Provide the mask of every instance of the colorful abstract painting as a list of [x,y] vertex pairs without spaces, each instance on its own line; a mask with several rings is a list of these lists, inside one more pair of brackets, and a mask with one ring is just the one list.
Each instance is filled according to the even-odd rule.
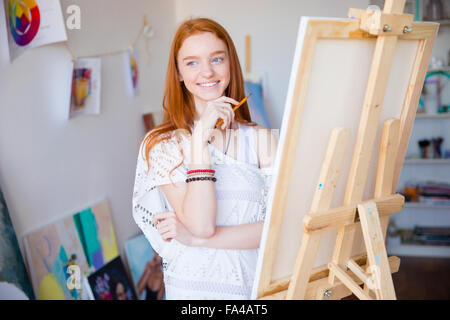
[[67,40],[67,36],[61,8],[60,0],[4,0],[0,5],[3,5],[6,17],[6,24],[8,32],[8,40],[10,59],[12,61],[28,49],[48,44]]
[[[10,286],[14,285],[18,290],[20,289],[30,299],[34,299],[33,291],[31,286],[22,255],[20,251],[19,246],[6,203],[1,190],[0,191],[0,282],[7,282]],[[9,298],[13,299],[12,292],[0,292],[0,295],[5,298]],[[1,291],[7,291],[6,286],[5,285]]]
[[139,73],[138,72],[138,67],[136,55],[130,54],[130,65],[131,79],[132,85],[134,90],[137,90],[138,86],[138,77]]
[[252,94],[248,100],[248,104],[251,117],[252,121],[256,122],[257,124],[265,127],[271,129],[270,123],[267,114],[263,98],[263,94],[261,85],[262,84],[250,81],[245,81],[245,89],[246,95]]
[[118,252],[113,224],[109,209],[108,202],[105,201],[75,214],[73,218],[78,232],[79,238],[83,248],[89,267],[93,267],[97,270],[113,259],[118,256]]
[[92,69],[88,68],[77,68],[79,69],[74,69],[73,73],[72,90],[72,104],[75,110],[79,110],[85,108],[88,102],[88,98],[91,96],[92,90]]
[[136,48],[132,48],[127,52],[123,56],[124,68],[125,72],[124,73],[126,78],[125,83],[127,94],[131,99],[139,94],[139,79],[140,75],[139,66],[139,62]]
[[133,289],[131,282],[130,282],[121,259],[119,256],[88,277],[89,284],[95,300],[136,300],[136,296]]
[[46,226],[27,235],[24,242],[34,289],[37,299],[42,300],[62,300],[81,299],[76,289],[69,290],[67,283],[70,275],[67,269],[71,265],[76,264],[80,269],[80,274],[88,273],[89,269],[72,215],[71,216]]
[[101,81],[100,76],[101,60],[98,58],[84,58],[82,59],[78,59],[75,63],[72,76],[71,96],[69,117],[71,118],[83,115],[94,114],[100,114],[100,85]]
[[144,235],[140,235],[125,242],[125,250],[126,256],[137,295],[140,300],[162,300],[165,296],[165,292],[162,268],[162,260],[158,254],[153,249]]
[[107,200],[98,204],[41,228],[25,236],[24,242],[34,290],[37,299],[44,300],[68,300],[73,299],[77,300],[82,298],[80,288],[70,287],[73,279],[71,270],[73,265],[78,266],[80,277],[85,276],[99,269],[118,256],[118,252],[114,230]]

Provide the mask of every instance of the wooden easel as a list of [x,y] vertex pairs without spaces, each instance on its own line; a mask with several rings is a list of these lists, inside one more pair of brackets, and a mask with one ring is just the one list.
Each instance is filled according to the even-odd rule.
[[[404,202],[403,195],[394,194],[398,181],[414,119],[420,94],[426,71],[436,30],[430,33],[428,45],[419,50],[410,82],[414,90],[407,95],[401,119],[390,119],[384,122],[382,132],[374,197],[368,201],[363,201],[363,193],[368,173],[369,163],[374,145],[382,106],[398,36],[410,33],[414,27],[412,15],[403,14],[405,0],[386,0],[384,10],[380,12],[371,12],[350,8],[349,17],[358,18],[360,31],[377,38],[356,141],[343,203],[341,207],[330,209],[331,203],[342,166],[350,134],[349,129],[337,128],[332,132],[318,181],[323,188],[319,188],[314,195],[309,213],[303,220],[303,235],[292,276],[289,280],[285,280],[270,284],[264,291],[259,290],[259,299],[339,299],[352,293],[361,299],[396,299],[391,273],[398,270],[400,260],[396,257],[388,257],[385,245],[385,236],[390,215],[402,210]],[[322,233],[330,229],[338,229],[338,233],[332,259],[326,267],[318,270],[313,268]],[[368,256],[351,257],[352,248],[356,230],[361,227]],[[364,289],[359,286],[364,283]]]

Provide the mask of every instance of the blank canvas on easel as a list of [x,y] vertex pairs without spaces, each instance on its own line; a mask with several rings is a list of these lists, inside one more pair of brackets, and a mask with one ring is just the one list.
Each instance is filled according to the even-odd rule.
[[[278,151],[274,167],[274,176],[271,190],[252,297],[257,298],[277,286],[284,285],[289,282],[301,242],[303,217],[309,213],[314,192],[323,187],[318,179],[331,133],[334,128],[341,127],[350,129],[350,137],[341,174],[342,178],[337,181],[331,208],[342,206],[343,199],[357,133],[375,46],[376,38],[360,30],[358,20],[303,17],[301,21],[281,130]],[[385,120],[392,118],[401,119],[400,134],[400,145],[396,167],[401,168],[415,113],[410,106],[415,104],[417,87],[422,85],[420,78],[425,72],[434,37],[437,31],[437,25],[432,23],[414,23],[413,32],[399,37],[395,51],[379,123],[379,132]],[[331,261],[336,237],[336,229],[324,232],[314,266],[318,268]],[[377,168],[379,137],[379,133],[370,159],[370,166],[365,187],[363,200],[373,198]],[[357,231],[353,247],[352,257],[365,252],[361,231]],[[399,181],[397,171],[395,181]]]

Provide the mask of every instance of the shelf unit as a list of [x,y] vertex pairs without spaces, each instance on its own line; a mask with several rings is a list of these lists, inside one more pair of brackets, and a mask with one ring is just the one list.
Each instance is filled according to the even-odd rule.
[[[450,226],[450,206],[434,205],[423,203],[405,203],[404,209],[400,212],[391,216],[391,221],[400,229],[413,229],[414,225],[437,226]],[[432,180],[450,183],[450,159],[430,159],[406,158],[404,164],[397,192],[403,192],[403,183],[410,181],[428,181]],[[446,145],[450,147],[450,120],[450,112],[439,114],[432,114],[418,113],[408,149],[410,155],[420,154],[416,141],[420,139],[442,136]],[[450,246],[417,245],[411,244],[402,244],[399,237],[395,238],[386,237],[387,249],[389,255],[433,257],[450,257]],[[431,21],[440,24],[439,32],[434,45],[437,50],[433,49],[432,55],[443,60],[446,65],[436,68],[430,68],[427,72],[450,72],[450,61],[444,61],[449,59],[450,43],[448,36],[450,32],[450,1],[442,0],[445,20]],[[414,21],[424,21],[426,15],[428,0],[406,0],[404,12],[414,14]],[[384,0],[369,0],[369,4],[383,8]],[[446,151],[443,145],[443,156]],[[445,89],[450,90],[450,84]],[[446,105],[449,101],[443,101]]]
[[[403,211],[397,215],[393,215],[392,218],[396,226],[400,229],[412,229],[413,225],[442,226],[450,226],[450,205],[435,205],[426,203],[414,202],[405,202]],[[402,175],[405,182],[411,178],[419,178],[422,180],[428,180],[427,172],[434,171],[443,172],[442,177],[445,181],[450,181],[450,174],[445,175],[445,171],[450,173],[450,159],[430,159],[406,158],[404,164]],[[433,257],[450,257],[450,246],[442,246],[406,244],[401,243],[400,237],[395,238],[387,237],[387,250],[390,255]],[[441,115],[437,115],[417,114],[416,120],[422,122],[420,119],[427,119],[432,120],[429,125],[440,119],[450,119],[449,114]],[[428,121],[421,124],[426,126]],[[449,122],[445,121],[446,125]]]
[[[443,154],[449,148],[450,136],[450,112],[432,114],[418,113],[408,149],[410,158],[406,157],[402,171],[397,192],[403,192],[404,184],[409,182],[438,181],[450,183],[450,159],[423,159],[410,157],[420,153],[417,142],[422,139],[440,136],[444,137]],[[413,229],[415,225],[422,226],[450,226],[450,205],[438,205],[416,202],[406,202],[402,211],[391,217],[392,227],[399,229]],[[386,242],[389,255],[432,257],[450,257],[450,246],[441,246],[401,243],[400,237],[387,237]],[[431,21],[440,23],[439,34],[435,42],[436,51],[432,55],[444,60],[444,64],[450,64],[448,60],[450,48],[448,37],[450,30],[450,1],[443,1],[445,20]],[[406,0],[411,13],[415,15],[415,20],[425,20],[426,11],[428,0]],[[443,66],[438,68],[429,69],[428,72],[450,72],[450,66]],[[444,90],[449,90],[450,86],[448,84]],[[444,99],[443,103],[448,105],[448,101]]]

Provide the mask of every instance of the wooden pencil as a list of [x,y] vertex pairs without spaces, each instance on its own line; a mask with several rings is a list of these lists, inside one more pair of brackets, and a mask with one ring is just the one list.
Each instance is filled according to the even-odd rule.
[[[251,92],[249,95],[242,99],[240,103],[233,108],[234,113],[240,106],[241,106],[246,102],[251,95]],[[222,119],[217,122],[216,127],[218,127],[223,123],[223,119]]]

